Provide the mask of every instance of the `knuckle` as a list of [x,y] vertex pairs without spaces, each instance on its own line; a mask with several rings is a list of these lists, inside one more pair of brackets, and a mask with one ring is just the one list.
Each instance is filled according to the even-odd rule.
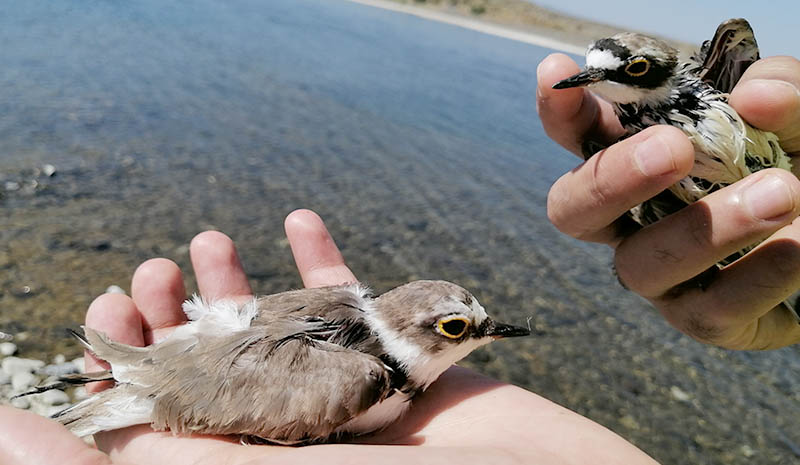
[[697,340],[709,344],[715,344],[720,338],[724,331],[718,323],[712,320],[709,316],[698,311],[693,311],[688,314],[682,325],[682,329],[684,333]]
[[665,299],[660,302],[661,311],[675,328],[694,339],[705,344],[718,345],[725,345],[725,336],[730,333],[732,323],[723,316],[723,312],[715,311],[714,307],[701,305],[703,299],[699,299],[698,291],[686,291],[682,298],[675,300]]

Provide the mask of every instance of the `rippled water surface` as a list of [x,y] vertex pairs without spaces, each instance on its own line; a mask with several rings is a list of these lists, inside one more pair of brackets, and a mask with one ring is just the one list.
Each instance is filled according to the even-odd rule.
[[[444,278],[468,286],[497,318],[521,324],[528,318],[539,331],[536,337],[495,344],[470,356],[467,364],[483,372],[522,385],[610,427],[665,463],[790,463],[800,458],[800,350],[793,348],[767,353],[733,353],[702,346],[672,330],[646,303],[619,288],[611,273],[608,250],[562,237],[548,222],[544,205],[549,184],[577,162],[545,137],[534,110],[535,68],[547,50],[394,13],[334,0],[89,2],[64,0],[51,2],[5,2],[0,7],[0,331],[19,333],[18,342],[29,357],[79,353],[60,329],[80,321],[88,302],[112,283],[125,287],[136,264],[155,256],[169,257],[188,270],[188,241],[208,227],[223,230],[235,239],[255,290],[265,294],[300,286],[282,230],[283,217],[297,207],[313,208],[324,217],[354,272],[380,292],[412,278]],[[47,177],[46,164],[57,170]]]

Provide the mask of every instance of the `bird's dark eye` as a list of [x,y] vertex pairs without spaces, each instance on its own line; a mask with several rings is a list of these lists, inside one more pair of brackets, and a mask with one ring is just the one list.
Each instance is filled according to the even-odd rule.
[[437,329],[440,334],[452,339],[456,339],[462,337],[471,323],[467,318],[461,317],[445,317],[447,318],[440,319],[437,324]]
[[638,77],[642,76],[648,72],[650,68],[650,63],[647,59],[642,58],[634,60],[625,67],[625,72],[629,75],[634,77]]

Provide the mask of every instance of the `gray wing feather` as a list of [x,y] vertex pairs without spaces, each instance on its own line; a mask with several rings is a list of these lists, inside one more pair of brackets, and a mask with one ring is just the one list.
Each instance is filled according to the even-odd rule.
[[263,329],[255,328],[199,346],[185,356],[170,361],[158,383],[141,393],[155,401],[153,425],[156,429],[170,429],[176,432],[190,432],[251,435],[282,442],[299,442],[327,437],[338,427],[386,397],[390,391],[391,374],[388,368],[376,357],[310,338],[301,334],[281,331],[284,337],[265,335]]
[[257,301],[259,312],[251,325],[268,325],[275,321],[283,320],[289,317],[323,317],[327,320],[334,321],[357,317],[364,311],[360,308],[369,295],[366,287],[359,287],[360,293],[356,291],[355,285],[346,285],[317,288],[313,288],[291,291],[260,297]]
[[700,52],[694,59],[703,64],[698,71],[699,78],[706,82],[716,89],[724,93],[730,93],[748,67],[759,59],[759,49],[752,29],[749,23],[744,19],[729,19],[718,26],[713,38],[704,44]]
[[85,327],[87,341],[97,356],[115,365],[130,368],[125,371],[126,381],[111,390],[125,389],[126,395],[153,401],[152,426],[157,429],[168,429],[180,433],[236,434],[260,437],[278,442],[293,443],[325,438],[337,428],[391,394],[391,370],[375,356],[321,340],[339,324],[363,320],[364,290],[356,292],[349,285],[328,288],[298,290],[262,297],[257,301],[258,313],[250,328],[223,335],[204,334],[163,341],[147,348],[132,347],[109,340],[104,334]]

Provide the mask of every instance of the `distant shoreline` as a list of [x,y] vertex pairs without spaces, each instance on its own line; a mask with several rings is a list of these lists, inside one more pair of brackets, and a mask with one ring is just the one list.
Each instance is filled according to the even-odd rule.
[[[485,0],[487,8],[477,12],[462,2],[429,2],[413,0],[346,0],[351,2],[416,16],[421,18],[444,23],[512,40],[548,48],[576,55],[583,55],[589,43],[596,39],[613,35],[625,29],[585,20],[565,15],[522,0]],[[687,55],[694,53],[695,45],[668,40],[667,41]]]
[[546,34],[538,34],[528,31],[514,29],[507,26],[435,9],[418,6],[409,5],[389,0],[346,0],[351,2],[403,13],[476,31],[508,39],[540,46],[578,55],[582,55],[586,47],[581,47],[553,37]]

